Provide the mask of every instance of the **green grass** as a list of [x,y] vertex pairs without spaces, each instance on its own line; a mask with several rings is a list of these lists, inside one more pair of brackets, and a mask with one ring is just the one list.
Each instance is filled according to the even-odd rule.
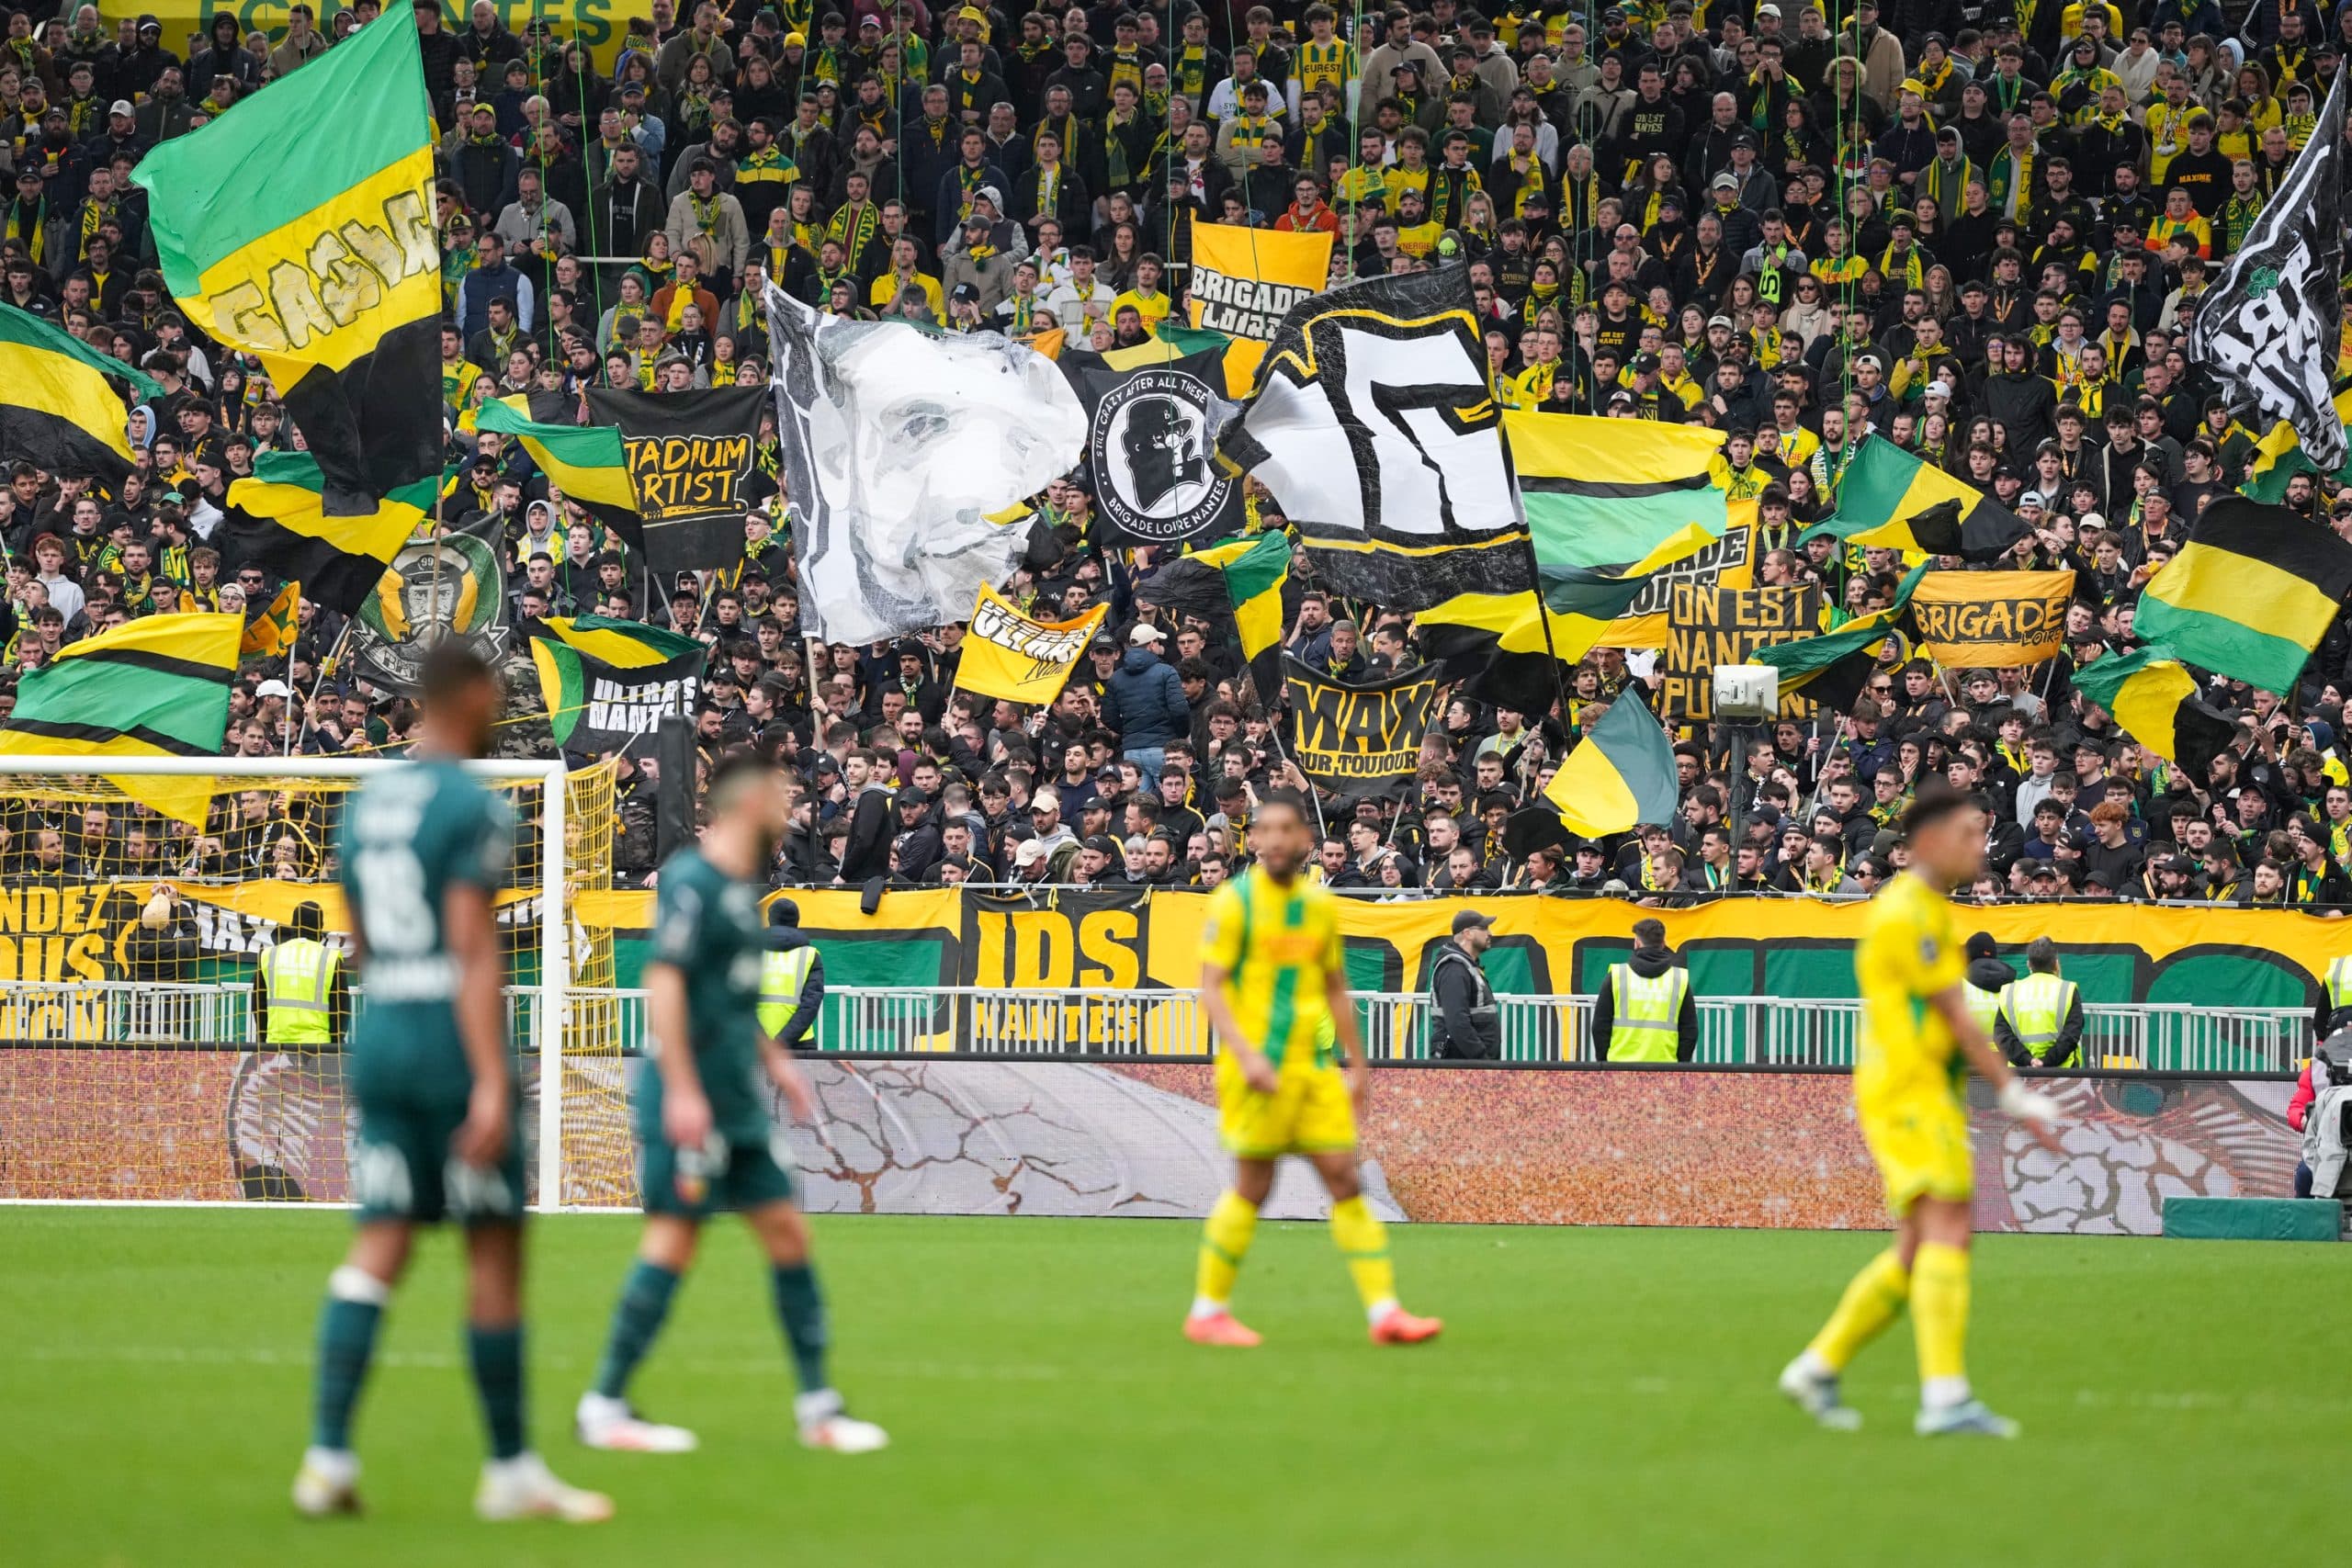
[[1190,1284],[1195,1227],[1155,1222],[831,1218],[817,1223],[842,1387],[896,1438],[888,1453],[856,1461],[799,1451],[788,1430],[789,1375],[749,1242],[735,1226],[715,1235],[635,1393],[650,1413],[699,1428],[703,1452],[676,1460],[586,1453],[570,1438],[568,1411],[593,1362],[635,1229],[627,1218],[562,1218],[534,1226],[531,1339],[535,1431],[560,1472],[614,1494],[622,1517],[604,1529],[476,1525],[468,1509],[481,1444],[460,1357],[453,1245],[434,1238],[394,1310],[360,1421],[368,1517],[319,1524],[292,1517],[285,1492],[305,1436],[313,1310],[347,1223],[332,1213],[0,1209],[0,1563],[243,1568],[737,1563],[944,1564],[1665,1563],[2200,1563],[2241,1560],[2255,1540],[2314,1542],[2331,1507],[2312,1476],[2352,1410],[2326,1327],[2342,1314],[2344,1262],[2326,1247],[1996,1237],[1981,1244],[1972,1367],[1989,1401],[2027,1423],[2022,1443],[1924,1443],[1907,1431],[1916,1386],[1907,1325],[1865,1354],[1848,1383],[1871,1423],[1858,1437],[1818,1433],[1779,1402],[1770,1381],[1877,1242],[1827,1234],[1396,1227],[1394,1242],[1408,1303],[1450,1320],[1437,1346],[1375,1352],[1321,1226],[1267,1224],[1250,1259],[1238,1305],[1270,1344],[1249,1355],[1196,1350],[1175,1334]]

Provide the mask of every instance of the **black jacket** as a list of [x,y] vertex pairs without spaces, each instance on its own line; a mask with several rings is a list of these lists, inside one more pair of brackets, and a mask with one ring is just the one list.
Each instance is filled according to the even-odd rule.
[[[1606,1060],[1613,1024],[1613,994],[1606,980],[1598,989],[1592,1010],[1589,1034],[1595,1059]],[[1693,1059],[1699,1037],[1695,991],[1686,990],[1677,1021],[1677,1062],[1687,1063]],[[1663,948],[1655,950],[1636,949],[1629,954],[1628,963],[1637,976],[1651,979],[1676,965],[1672,951]]]
[[1492,1060],[1500,1055],[1499,1017],[1492,989],[1478,963],[1450,939],[1442,946],[1430,972],[1430,982],[1435,1010],[1430,1025],[1430,1054],[1439,1058]]

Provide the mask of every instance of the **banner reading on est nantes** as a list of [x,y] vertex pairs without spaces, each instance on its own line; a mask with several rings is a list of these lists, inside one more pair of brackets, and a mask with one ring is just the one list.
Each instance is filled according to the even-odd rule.
[[[1703,723],[1712,719],[1713,671],[1717,665],[1749,663],[1757,648],[1815,635],[1822,604],[1818,590],[1811,587],[1745,589],[1708,588],[1693,583],[1679,583],[1672,589],[1664,684],[1660,690],[1659,716],[1669,723]],[[1804,717],[1813,705],[1799,694],[1782,697],[1781,716]]]

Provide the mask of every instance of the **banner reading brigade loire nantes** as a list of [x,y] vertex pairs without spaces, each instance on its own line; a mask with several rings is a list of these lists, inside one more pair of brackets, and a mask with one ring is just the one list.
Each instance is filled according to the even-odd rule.
[[1299,302],[1321,291],[1328,284],[1332,237],[1323,233],[1301,234],[1199,222],[1192,228],[1193,250],[1189,287],[1191,326],[1227,333],[1238,340],[1227,353],[1227,393],[1239,398],[1254,387],[1258,364],[1287,312]]
[[368,25],[327,54],[197,130],[151,151],[133,176],[150,193],[153,232],[164,280],[198,331],[230,350],[254,354],[282,395],[321,473],[320,509],[306,526],[263,519],[263,536],[245,541],[283,576],[295,576],[339,611],[355,609],[415,525],[419,511],[391,499],[440,473],[442,423],[437,383],[442,264],[433,207],[433,130],[414,21],[406,7]]
[[1911,604],[1920,649],[1950,670],[2034,665],[2062,650],[2065,616],[2075,580],[2072,570],[2031,572],[1930,571],[1919,581]]
[[761,418],[767,405],[768,389],[753,387],[661,394],[601,389],[589,390],[586,402],[593,423],[617,426],[627,453],[630,479],[637,495],[646,561],[656,578],[667,582],[675,572],[724,566],[741,555]]
[[966,690],[1024,705],[1049,705],[1059,694],[1076,662],[1102,624],[1110,606],[1102,603],[1075,621],[1042,622],[1029,617],[984,584],[978,592],[958,662],[955,685]]
[[1372,797],[1406,787],[1414,776],[1440,678],[1434,667],[1423,666],[1361,685],[1336,681],[1293,658],[1284,666],[1286,695],[1294,716],[1294,756],[1309,779],[1351,799]]

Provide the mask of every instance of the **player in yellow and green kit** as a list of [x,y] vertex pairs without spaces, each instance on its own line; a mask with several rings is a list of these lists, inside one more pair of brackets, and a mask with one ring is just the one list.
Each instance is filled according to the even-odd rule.
[[1236,1157],[1236,1182],[1217,1199],[1205,1224],[1186,1337],[1199,1344],[1248,1348],[1261,1341],[1229,1312],[1231,1291],[1282,1155],[1301,1154],[1313,1164],[1332,1197],[1331,1231],[1363,1299],[1374,1344],[1411,1344],[1437,1337],[1442,1323],[1405,1313],[1396,1299],[1384,1225],[1362,1197],[1356,1157],[1356,1111],[1369,1093],[1369,1075],[1345,983],[1335,897],[1303,874],[1312,842],[1301,798],[1278,791],[1262,802],[1249,832],[1257,864],[1214,894],[1208,917],[1201,991],[1220,1048],[1216,1071],[1222,1142]]
[[2054,1151],[2058,1104],[2018,1080],[1969,1013],[1962,986],[1964,962],[1946,892],[1976,877],[1984,859],[1984,813],[1972,798],[1933,781],[1920,791],[1902,819],[1911,866],[1881,889],[1867,911],[1855,961],[1863,1010],[1853,1078],[1858,1121],[1884,1181],[1896,1237],[1852,1280],[1826,1325],[1781,1375],[1781,1390],[1826,1428],[1852,1430],[1860,1416],[1839,1398],[1838,1378],[1854,1354],[1891,1325],[1907,1302],[1912,1311],[1922,1388],[1917,1434],[2016,1437],[2018,1427],[1973,1398],[1963,1365],[1970,1285],[1973,1171],[1963,1086],[1970,1066],[1997,1088],[1999,1107]]

